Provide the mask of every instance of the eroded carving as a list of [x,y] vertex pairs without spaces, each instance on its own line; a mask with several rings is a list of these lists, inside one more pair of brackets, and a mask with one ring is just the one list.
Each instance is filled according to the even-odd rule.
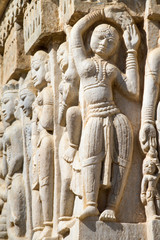
[[158,216],[160,212],[160,196],[157,186],[160,176],[160,166],[159,161],[157,157],[157,151],[153,148],[151,147],[150,151],[147,153],[146,157],[143,162],[143,177],[141,187],[141,200],[143,204],[145,207],[145,211],[147,219],[147,221],[155,219],[160,219],[160,217]]
[[20,120],[18,120],[18,109],[15,107],[18,103],[18,88],[19,86],[17,81],[12,80],[7,84],[3,87],[2,106],[2,112],[5,120],[9,125],[5,130],[3,138],[3,175],[5,179],[7,187],[7,230],[9,239],[16,239],[25,237],[26,229],[26,208],[25,189],[23,177],[23,159],[24,161],[23,150],[22,127]]
[[[81,197],[82,192],[78,190],[81,188],[81,182],[75,180],[80,177],[80,166],[75,168],[75,164],[80,165],[79,160],[79,156],[77,152],[79,148],[81,133],[82,126],[81,125],[81,115],[78,96],[79,90],[79,77],[77,73],[71,52],[70,46],[69,42],[65,42],[60,45],[57,54],[57,59],[61,69],[62,73],[62,80],[59,86],[59,93],[60,91],[59,100],[59,122],[61,126],[65,127],[60,143],[59,148],[59,157],[61,172],[61,190],[60,207],[59,230],[58,228],[60,234],[63,234],[69,231],[69,227],[70,223],[66,223],[73,219],[73,212],[75,195]],[[69,39],[71,27],[66,25],[66,32],[68,36],[67,38]]]

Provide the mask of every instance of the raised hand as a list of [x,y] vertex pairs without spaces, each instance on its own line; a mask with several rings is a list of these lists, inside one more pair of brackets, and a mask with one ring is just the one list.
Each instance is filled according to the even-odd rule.
[[149,123],[145,123],[141,128],[140,133],[140,137],[139,135],[141,146],[141,147],[144,153],[147,153],[152,145],[153,148],[156,148],[157,147],[156,130],[153,124]]
[[129,24],[123,34],[124,41],[126,46],[127,50],[132,49],[137,50],[140,42],[140,37],[139,32],[135,24],[130,24],[130,26]]

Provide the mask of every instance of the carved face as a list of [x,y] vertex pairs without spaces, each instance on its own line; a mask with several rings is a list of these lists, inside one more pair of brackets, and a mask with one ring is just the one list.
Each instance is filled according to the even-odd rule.
[[42,90],[46,85],[47,87],[47,83],[45,78],[46,74],[45,62],[39,58],[38,59],[38,55],[36,60],[35,58],[33,62],[32,60],[31,70],[32,78],[34,82],[34,86],[39,90]]
[[98,55],[104,59],[106,59],[113,55],[116,49],[117,49],[119,37],[118,33],[115,28],[114,28],[107,24],[102,24],[98,26],[94,29],[94,30],[91,37],[90,45],[93,52]]
[[35,94],[29,90],[25,89],[26,90],[22,90],[20,93],[20,106],[22,109],[26,117],[27,117],[31,118],[32,116],[32,105],[35,99]]
[[62,72],[65,73],[66,69],[67,71],[68,65],[68,46],[66,42],[62,44],[61,44],[57,52],[57,61],[59,65]]
[[4,93],[2,100],[2,113],[5,121],[11,124],[15,119],[15,115],[14,115],[16,108],[15,110],[16,106],[16,103],[17,93],[13,93],[9,92],[11,93]]
[[155,163],[150,160],[145,160],[143,168],[144,168],[144,172],[147,174],[151,174],[150,175],[154,174],[156,170],[156,166]]

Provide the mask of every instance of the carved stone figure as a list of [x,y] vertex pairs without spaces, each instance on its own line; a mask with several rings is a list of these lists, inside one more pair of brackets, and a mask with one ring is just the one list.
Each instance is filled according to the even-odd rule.
[[160,213],[160,195],[158,191],[157,186],[160,176],[160,166],[159,161],[157,157],[157,151],[153,148],[151,148],[147,154],[146,157],[143,162],[143,177],[141,187],[141,200],[144,206],[145,206],[145,210],[147,219],[147,221],[155,219],[160,219],[160,216],[158,216]]
[[0,239],[6,239],[8,237],[7,234],[6,218],[7,212],[7,194],[5,181],[3,176],[2,171],[3,165],[2,167],[3,161],[3,137],[4,129],[3,124],[1,120],[1,111],[0,114]]
[[53,222],[52,224],[53,214],[53,173],[54,157],[53,134],[53,92],[50,83],[49,61],[49,57],[47,53],[43,51],[37,51],[33,57],[32,56],[31,70],[35,88],[38,90],[38,95],[35,101],[34,105],[33,116],[33,120],[36,124],[37,129],[39,133],[38,140],[35,136],[34,140],[33,145],[36,146],[36,151],[33,150],[33,173],[32,196],[32,201],[33,223],[33,229],[35,233],[32,239],[41,240],[45,237],[51,237]]
[[32,80],[31,75],[31,71],[29,71],[25,79],[21,85],[20,87],[19,94],[19,105],[23,111],[24,116],[22,116],[23,120],[23,136],[24,156],[24,167],[26,192],[26,196],[27,216],[27,236],[30,240],[32,236],[32,207],[31,209],[32,203],[31,199],[32,179],[32,164],[33,166],[32,157],[32,143],[31,138],[37,137],[38,133],[34,131],[34,127],[32,132],[32,125],[34,126],[35,124],[32,120],[32,106],[37,94],[37,91],[34,86]]
[[66,222],[72,219],[75,195],[75,191],[71,188],[71,184],[73,172],[73,162],[77,151],[79,147],[81,132],[81,116],[80,109],[78,105],[79,80],[71,54],[71,52],[69,56],[69,43],[64,41],[60,46],[57,52],[57,59],[61,69],[62,73],[62,80],[59,86],[59,122],[61,126],[66,126],[61,139],[59,147],[59,153],[61,173],[61,189],[60,208],[59,229],[59,233],[63,234],[67,232],[69,229]]
[[106,210],[100,214],[100,220],[105,221],[116,221],[116,211],[122,197],[128,173],[130,168],[132,157],[133,138],[131,125],[126,117],[120,113],[114,102],[112,87],[117,85],[117,88],[129,97],[136,100],[139,95],[139,79],[137,59],[137,50],[139,43],[139,36],[138,31],[135,25],[131,24],[127,26],[123,34],[124,41],[127,49],[126,70],[126,74],[122,73],[110,60],[117,51],[119,39],[119,35],[116,29],[111,25],[104,23],[95,27],[91,36],[90,47],[92,51],[92,57],[88,56],[83,41],[83,34],[94,24],[107,18],[107,8],[102,11],[96,11],[87,15],[79,20],[72,28],[71,37],[71,44],[74,61],[81,81],[83,93],[83,97],[87,110],[86,117],[83,124],[84,126],[82,134],[80,152],[80,156],[82,163],[82,168],[84,197],[84,209],[80,217],[81,220],[89,216],[94,216],[99,215],[97,204],[97,200],[100,186],[108,190],[107,203]]
[[18,82],[14,80],[10,80],[8,84],[5,85],[3,89],[2,104],[2,113],[4,117],[4,121],[6,121],[9,125],[5,130],[3,138],[3,174],[6,178],[5,179],[7,187],[7,204],[8,208],[7,215],[7,230],[9,239],[14,239],[14,240],[25,237],[26,229],[26,207],[25,190],[23,176],[23,159],[24,161],[23,150],[22,127],[20,120],[16,119],[17,115],[17,111],[16,106],[18,103]]
[[[145,72],[145,82],[144,89],[143,102],[141,116],[140,142],[142,149],[146,154],[149,150],[151,145],[155,147],[156,149],[157,143],[157,133],[156,133],[158,130],[158,151],[160,154],[160,140],[159,142],[160,136],[160,121],[159,108],[160,110],[159,100],[158,96],[159,92],[160,76],[159,78],[160,64],[160,39],[159,39],[157,48],[156,48],[149,52],[148,56],[147,56]],[[156,117],[156,111],[157,113],[157,120]],[[157,126],[157,131],[156,129]]]

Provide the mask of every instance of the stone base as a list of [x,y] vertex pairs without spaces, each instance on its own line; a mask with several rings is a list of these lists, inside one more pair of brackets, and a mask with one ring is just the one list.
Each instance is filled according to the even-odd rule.
[[[70,232],[67,236],[63,236],[63,239],[68,240],[90,240],[88,239],[97,240],[136,240],[138,239],[145,240],[147,239],[146,232],[146,224],[144,223],[136,223],[138,224],[130,223],[126,223],[106,222],[98,221],[98,218],[92,217],[93,218],[88,218],[85,220],[83,222],[77,219],[75,223],[71,229],[70,228]],[[158,238],[155,239],[158,240]]]
[[147,239],[150,240],[159,240],[160,238],[160,220],[151,220],[153,221],[149,221],[147,224]]

